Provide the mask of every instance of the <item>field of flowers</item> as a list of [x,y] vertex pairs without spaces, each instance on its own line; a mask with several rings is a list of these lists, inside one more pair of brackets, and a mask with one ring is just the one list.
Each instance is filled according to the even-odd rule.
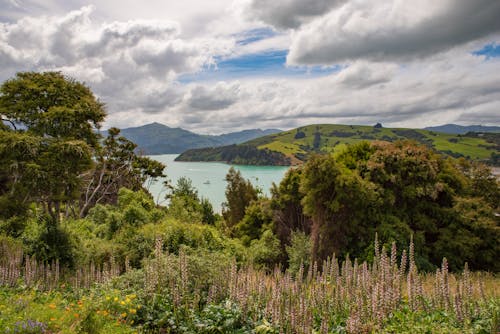
[[4,333],[444,333],[497,333],[500,328],[500,303],[499,278],[487,273],[471,273],[466,269],[460,274],[449,274],[445,258],[440,269],[433,274],[418,273],[413,257],[413,245],[398,258],[394,244],[390,251],[377,247],[373,264],[361,263],[347,259],[341,262],[334,258],[305,270],[302,266],[295,275],[277,268],[270,273],[245,266],[238,266],[235,260],[217,253],[195,252],[182,248],[177,255],[166,252],[162,241],[157,239],[154,257],[145,261],[143,270],[124,268],[122,273],[115,262],[102,267],[81,269],[74,274],[60,273],[57,264],[41,266],[32,260],[21,262],[17,253],[11,256],[11,262],[3,261],[0,272],[0,327]]

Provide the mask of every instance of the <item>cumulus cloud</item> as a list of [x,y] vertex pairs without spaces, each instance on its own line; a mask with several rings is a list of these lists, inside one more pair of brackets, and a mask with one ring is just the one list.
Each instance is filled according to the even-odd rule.
[[302,0],[283,0],[279,1],[257,0],[253,0],[250,4],[248,9],[251,16],[276,27],[284,29],[289,28],[297,28],[302,24],[309,21],[315,17],[323,14],[331,9],[340,5],[348,0],[310,0],[306,1]]
[[227,108],[237,101],[239,91],[239,85],[237,82],[229,85],[224,82],[219,82],[212,88],[201,86],[194,86],[187,95],[188,105],[192,108],[198,110],[219,110]]
[[405,60],[426,56],[493,34],[500,32],[500,2],[496,0],[451,0],[435,1],[431,0],[409,1],[391,0],[357,1],[353,0],[340,7],[333,10],[305,25],[300,26],[294,34],[287,60],[289,64],[334,64],[361,58],[375,60]]
[[[486,60],[482,57],[451,51],[441,56],[412,62],[403,67],[390,63],[358,61],[336,73],[321,77],[305,79],[292,78],[280,79],[251,79],[238,81],[237,89],[232,87],[230,83],[219,83],[224,89],[215,89],[213,84],[196,84],[187,92],[183,102],[174,108],[180,117],[178,125],[206,133],[215,133],[251,127],[270,128],[288,128],[317,123],[362,124],[370,125],[381,121],[386,126],[421,127],[450,122],[499,124],[498,115],[500,96],[500,77],[496,75],[500,60]],[[204,96],[202,105],[214,107],[201,109],[192,108],[193,96]],[[231,105],[209,103],[210,99],[219,97],[223,101],[230,91]]]
[[[179,22],[155,19],[106,21],[107,15],[96,15],[97,9],[90,6],[61,15],[26,17],[16,20],[3,20],[0,24],[0,80],[4,80],[22,70],[60,70],[78,80],[85,81],[106,105],[109,113],[105,126],[130,127],[155,121],[204,133],[218,133],[250,128],[289,128],[314,123],[374,124],[379,121],[388,126],[414,127],[441,124],[446,122],[499,124],[497,113],[500,106],[500,58],[474,55],[470,42],[476,44],[480,37],[485,44],[497,39],[500,23],[496,19],[500,2],[484,0],[402,1],[323,0],[303,1],[289,0],[277,2],[254,0],[246,8],[237,0],[230,12],[250,8],[252,17],[274,26],[276,30],[255,21],[230,25],[226,17],[219,19],[212,13],[189,26],[187,35],[184,22],[196,21],[195,17],[185,17]],[[285,50],[290,46],[288,64],[309,65],[341,64],[336,72],[319,70],[306,74],[287,77],[276,75],[274,69],[264,75],[238,75],[228,81],[218,83],[218,61],[232,58],[245,59],[245,55],[264,55],[270,50]],[[247,73],[266,57],[248,57]],[[197,81],[196,72],[213,69],[203,81]],[[116,6],[116,0],[110,0],[105,6]],[[190,0],[178,6],[193,7]],[[36,4],[42,0],[25,0]]]
[[0,24],[0,79],[4,80],[21,70],[59,70],[79,80],[87,82],[107,105],[110,113],[127,110],[149,113],[159,113],[179,102],[184,94],[175,82],[179,74],[195,72],[212,63],[215,55],[224,55],[234,42],[231,38],[206,38],[186,39],[180,38],[180,26],[176,22],[161,20],[133,20],[120,22],[98,23],[92,20],[94,7],[88,6],[72,11],[61,17],[43,16],[35,18],[27,17],[15,22],[5,22]]

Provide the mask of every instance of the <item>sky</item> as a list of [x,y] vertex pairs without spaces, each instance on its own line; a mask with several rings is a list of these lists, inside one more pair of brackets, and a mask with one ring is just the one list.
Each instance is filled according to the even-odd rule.
[[388,127],[407,127],[418,128],[448,123],[500,125],[500,0],[307,0],[181,0],[104,0],[92,2],[81,0],[0,0],[0,83],[23,71],[58,71],[87,84],[105,105],[108,115],[102,127],[131,127],[156,122],[201,133],[214,134],[253,128],[272,128],[287,129],[311,124],[326,123],[372,125],[379,122]]

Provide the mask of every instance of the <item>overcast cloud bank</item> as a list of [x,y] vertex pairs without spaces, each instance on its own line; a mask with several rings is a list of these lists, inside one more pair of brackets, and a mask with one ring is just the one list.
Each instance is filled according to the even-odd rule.
[[[218,133],[248,128],[286,128],[315,123],[373,124],[379,122],[392,126],[422,127],[450,122],[500,125],[500,58],[473,53],[486,45],[500,42],[500,2],[493,0],[394,1],[328,0],[301,1],[228,1],[217,2],[218,11],[202,8],[209,5],[200,3],[198,10],[181,6],[153,15],[149,10],[136,17],[126,9],[116,8],[116,13],[101,9],[76,1],[77,8],[55,1],[42,4],[36,1],[3,1],[0,28],[0,80],[6,80],[20,70],[58,70],[87,83],[106,104],[109,114],[105,126],[135,126],[155,121],[207,133]],[[271,54],[277,50],[288,50],[285,66],[336,66],[337,70],[319,75],[288,76],[281,73],[236,77],[229,80],[217,80],[218,73],[223,77],[217,62],[256,54]],[[196,79],[196,73],[213,72],[210,81]],[[186,83],[179,79],[188,73],[193,79]]]

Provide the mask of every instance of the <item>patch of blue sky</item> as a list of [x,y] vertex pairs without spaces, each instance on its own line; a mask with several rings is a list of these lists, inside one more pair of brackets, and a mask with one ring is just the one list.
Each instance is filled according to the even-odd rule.
[[290,66],[286,66],[286,62],[287,50],[275,50],[258,53],[243,55],[238,57],[219,59],[215,59],[217,66],[210,66],[196,73],[186,74],[181,76],[178,81],[182,83],[186,83],[200,81],[211,81],[255,77],[285,77],[289,76],[300,77],[311,77],[324,76],[341,70],[342,66],[331,66],[327,67],[321,66],[302,66],[298,67]]
[[493,58],[500,57],[500,44],[496,43],[486,44],[482,49],[473,52],[474,55],[481,56],[485,56],[487,60],[488,59]]

